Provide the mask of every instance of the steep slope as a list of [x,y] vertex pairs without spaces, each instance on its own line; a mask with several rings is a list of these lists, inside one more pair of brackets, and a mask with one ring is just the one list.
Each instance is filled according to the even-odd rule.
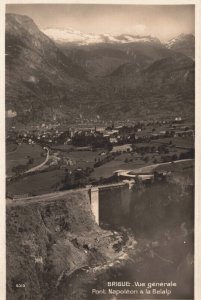
[[167,48],[181,53],[193,59],[195,59],[195,39],[194,35],[190,34],[182,34],[172,39],[166,44]]
[[[11,300],[30,299],[36,300],[49,299],[58,299],[55,294],[60,292],[60,282],[62,278],[62,274],[71,274],[77,270],[85,266],[95,266],[108,261],[118,255],[114,246],[118,241],[111,232],[100,229],[96,224],[90,208],[89,196],[87,192],[78,192],[74,191],[67,195],[62,199],[53,200],[22,204],[18,203],[7,206],[6,218],[7,244],[7,299]],[[59,299],[64,299],[61,292]],[[16,287],[20,284],[24,285],[24,287]]]
[[67,90],[70,95],[75,87],[80,88],[85,84],[86,74],[82,68],[74,63],[59,50],[52,40],[42,33],[31,19],[25,16],[11,14],[7,14],[6,17],[6,105],[7,109],[13,109],[21,116],[26,115],[26,117],[35,115],[36,118],[41,109],[44,111],[46,110],[45,106],[58,105],[57,101],[64,97]]
[[69,57],[76,63],[80,65],[92,76],[105,76],[111,73],[120,66],[126,63],[135,63],[139,68],[143,68],[147,66],[157,60],[165,57],[171,54],[173,52],[160,43],[155,41],[151,41],[151,39],[149,43],[142,42],[141,40],[137,42],[119,43],[111,44],[113,43],[99,43],[95,44],[78,46],[79,45],[73,46],[66,43],[61,44],[57,44],[59,48],[63,51],[65,55]]
[[[134,88],[139,87],[143,87],[150,91],[150,86],[154,90],[160,89],[164,91],[164,88],[172,89],[174,84],[176,89],[181,85],[183,85],[183,89],[185,90],[189,89],[188,82],[190,82],[193,84],[193,80],[194,62],[189,58],[183,55],[176,53],[171,53],[172,55],[158,60],[154,62],[147,67],[142,69],[139,68],[136,63],[125,64],[121,66],[111,74],[115,81],[119,82],[123,80],[125,86],[129,86]],[[191,89],[194,89],[192,84]]]
[[[194,116],[194,63],[190,58],[178,53],[172,53],[172,55],[156,61],[147,67],[142,69],[135,63],[127,63],[122,65],[110,75],[97,83],[96,90],[101,89],[102,92],[107,100],[102,101],[97,109],[97,113],[101,115],[104,114],[115,120],[115,116],[118,115],[118,118],[132,118],[133,114],[135,118],[160,117],[175,116],[179,114],[183,114],[183,116]],[[110,87],[108,91],[108,86]]]
[[68,28],[64,29],[58,28],[48,28],[43,30],[42,30],[46,35],[53,39],[59,48],[63,51],[65,55],[71,58],[76,63],[82,66],[91,76],[104,76],[109,74],[121,65],[125,63],[134,62],[141,68],[146,66],[154,61],[165,57],[171,53],[157,38],[150,36],[143,36],[127,34],[116,35],[108,34],[88,34]]
[[[118,42],[105,42],[80,45],[69,43],[54,43],[51,39],[41,32],[30,18],[24,16],[7,14],[6,20],[6,109],[11,112],[13,122],[20,124],[38,123],[43,120],[52,121],[53,115],[57,115],[57,120],[73,122],[80,119],[80,115],[86,119],[94,119],[98,114],[101,118],[111,120],[111,117],[115,119],[138,118],[161,116],[167,116],[167,114],[178,114],[179,109],[185,114],[189,112],[193,115],[194,93],[194,62],[184,54],[168,49],[156,39],[150,37],[148,42],[142,38],[134,39],[124,34],[118,37]],[[127,42],[119,42],[124,40],[127,36]]]

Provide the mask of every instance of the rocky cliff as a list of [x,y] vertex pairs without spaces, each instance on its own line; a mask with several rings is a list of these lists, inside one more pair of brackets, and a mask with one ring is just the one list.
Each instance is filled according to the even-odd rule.
[[114,248],[115,238],[111,232],[100,229],[96,224],[90,209],[89,197],[87,192],[72,192],[65,198],[58,201],[44,201],[32,203],[22,204],[17,203],[8,205],[7,212],[7,299],[11,300],[24,299],[55,299],[54,295],[58,290],[64,274],[69,275],[81,268],[90,265],[95,265],[106,262],[115,254]]

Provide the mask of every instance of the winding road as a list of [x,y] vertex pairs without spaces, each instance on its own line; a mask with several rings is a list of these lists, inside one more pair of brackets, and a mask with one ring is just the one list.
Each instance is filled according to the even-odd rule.
[[38,165],[24,172],[25,174],[37,171],[38,169],[39,171],[41,167],[42,167],[48,162],[49,158],[49,149],[46,147],[43,148],[46,150],[47,150],[47,155],[45,161]]
[[194,161],[194,159],[182,159],[184,160],[170,161],[172,162],[159,163],[150,165],[135,169],[125,170],[118,170],[118,174],[122,176],[129,177],[134,177],[139,174],[142,173],[150,173],[150,174],[154,172],[158,167],[168,165],[182,163],[180,162]]

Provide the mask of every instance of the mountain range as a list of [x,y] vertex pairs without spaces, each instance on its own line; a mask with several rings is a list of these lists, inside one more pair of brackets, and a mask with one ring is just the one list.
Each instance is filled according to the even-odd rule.
[[137,42],[153,42],[160,43],[160,41],[156,38],[149,36],[142,36],[129,34],[113,35],[108,33],[104,34],[100,34],[84,33],[80,31],[73,30],[72,28],[68,28],[64,29],[60,28],[47,28],[42,30],[42,32],[54,40],[55,42],[60,43],[72,43],[78,45],[100,44],[101,43],[109,43],[113,44]]
[[118,36],[107,34],[98,35],[86,34],[70,29],[48,29],[40,30],[30,17],[14,14],[6,14],[6,109],[16,112],[13,120],[21,124],[36,123],[42,120],[52,120],[53,113],[60,120],[76,120],[81,115],[88,119],[94,118],[98,115],[103,119],[116,119],[139,118],[184,114],[194,115],[194,36],[182,34],[166,44],[161,43],[158,39],[154,37],[123,34]]

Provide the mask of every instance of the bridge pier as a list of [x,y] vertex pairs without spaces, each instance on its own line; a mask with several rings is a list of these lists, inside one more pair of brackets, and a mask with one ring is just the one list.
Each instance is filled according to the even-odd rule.
[[90,190],[90,196],[91,208],[93,215],[94,213],[96,223],[99,225],[99,188],[97,187],[92,187]]
[[98,225],[99,225],[99,191],[100,189],[111,188],[119,188],[124,186],[128,186],[128,183],[126,182],[119,182],[117,183],[105,184],[97,186],[91,186],[89,187],[90,203],[92,212],[95,217],[95,220]]

